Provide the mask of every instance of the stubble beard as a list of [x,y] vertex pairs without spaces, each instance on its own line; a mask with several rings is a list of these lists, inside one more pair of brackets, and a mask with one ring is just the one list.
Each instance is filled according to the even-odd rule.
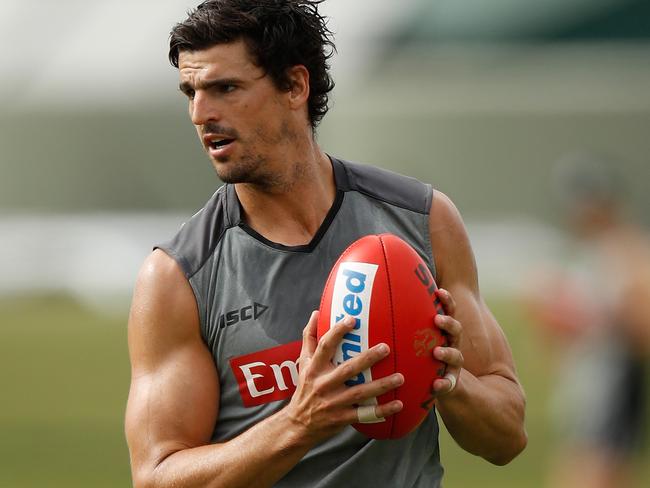
[[[235,158],[227,156],[212,161],[217,175],[222,182],[230,184],[251,184],[264,191],[276,191],[286,186],[283,176],[271,170],[268,163],[268,156],[258,153],[246,152],[239,157]],[[283,121],[277,133],[271,134],[261,127],[257,128],[255,132],[256,138],[263,146],[271,146],[287,140],[295,140],[295,135],[290,130],[287,122]]]
[[241,183],[260,185],[264,185],[269,176],[265,174],[264,168],[266,165],[266,158],[260,154],[252,155],[248,153],[236,159],[229,157],[220,158],[212,162],[218,177],[222,182],[230,184],[243,184]]

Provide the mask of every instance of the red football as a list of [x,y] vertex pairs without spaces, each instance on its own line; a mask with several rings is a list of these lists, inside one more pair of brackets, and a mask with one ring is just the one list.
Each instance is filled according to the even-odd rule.
[[353,425],[359,432],[376,439],[398,438],[407,434],[419,425],[433,405],[432,382],[445,374],[445,364],[434,359],[432,355],[433,348],[446,342],[443,334],[434,324],[435,313],[444,313],[435,293],[436,285],[431,273],[425,263],[411,246],[396,236],[388,234],[366,236],[352,243],[338,259],[329,275],[321,300],[318,333],[318,339],[347,314],[356,319],[355,329],[344,337],[333,359],[337,365],[379,343],[387,343],[390,348],[389,356],[347,382],[348,386],[364,383],[398,372],[404,375],[405,381],[402,386],[364,404],[373,405],[399,399],[405,407],[396,415],[370,423],[358,423]]

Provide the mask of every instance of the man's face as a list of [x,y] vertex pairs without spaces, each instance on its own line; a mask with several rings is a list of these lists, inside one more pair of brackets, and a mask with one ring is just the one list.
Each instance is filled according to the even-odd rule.
[[216,45],[208,49],[190,52],[182,51],[179,56],[180,89],[188,97],[190,117],[220,179],[229,183],[253,183],[261,185],[272,184],[275,164],[282,160],[282,152],[295,136],[291,130],[287,92],[279,91],[264,71],[253,63],[244,42],[237,42]]

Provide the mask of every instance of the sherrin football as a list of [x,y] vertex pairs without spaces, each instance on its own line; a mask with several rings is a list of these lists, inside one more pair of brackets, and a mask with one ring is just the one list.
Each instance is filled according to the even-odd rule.
[[406,378],[403,385],[377,398],[370,399],[365,405],[374,405],[399,399],[405,407],[395,415],[370,422],[352,424],[360,432],[375,439],[394,439],[406,435],[419,425],[433,406],[432,386],[434,379],[444,377],[445,364],[433,358],[432,348],[446,343],[444,335],[434,324],[435,313],[443,313],[441,304],[435,295],[436,285],[429,269],[413,248],[397,236],[390,234],[365,236],[351,244],[340,256],[330,273],[322,295],[317,335],[319,339],[332,327],[347,315],[352,316],[356,321],[354,330],[345,335],[334,356],[334,363],[339,364],[382,342],[390,346],[390,355],[346,383],[349,387],[399,372]]

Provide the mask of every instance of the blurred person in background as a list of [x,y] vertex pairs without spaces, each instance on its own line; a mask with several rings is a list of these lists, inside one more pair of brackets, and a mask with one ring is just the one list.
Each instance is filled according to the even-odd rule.
[[566,269],[547,268],[533,279],[535,289],[529,295],[529,305],[553,349],[556,366],[551,403],[551,411],[559,441],[549,476],[549,486],[553,488],[633,487],[632,462],[642,443],[647,412],[647,375],[650,350],[650,242],[641,227],[628,218],[624,210],[625,188],[611,161],[603,157],[582,153],[570,155],[560,160],[555,168],[555,187],[571,234],[573,247]]

